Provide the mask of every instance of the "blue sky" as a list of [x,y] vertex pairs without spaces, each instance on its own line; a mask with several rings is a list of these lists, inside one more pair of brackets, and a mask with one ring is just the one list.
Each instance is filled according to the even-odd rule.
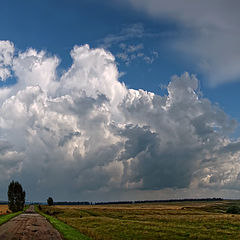
[[[60,57],[62,62],[60,66],[64,68],[70,66],[71,62],[69,52],[75,44],[80,45],[88,43],[92,47],[99,47],[100,41],[110,35],[119,35],[123,30],[136,24],[142,25],[144,33],[142,37],[135,37],[133,36],[122,41],[116,42],[108,48],[114,55],[119,52],[118,45],[122,43],[135,45],[143,44],[143,53],[151,57],[152,50],[158,52],[158,57],[150,65],[140,59],[133,61],[127,66],[118,58],[119,70],[127,74],[120,79],[131,87],[136,89],[140,88],[158,93],[161,93],[160,86],[168,83],[172,75],[176,74],[179,75],[186,71],[198,76],[203,94],[213,102],[218,104],[229,114],[233,117],[239,120],[240,116],[238,109],[238,105],[239,97],[238,90],[240,86],[238,81],[231,82],[231,78],[226,82],[213,87],[209,86],[208,77],[196,68],[196,63],[185,54],[173,49],[169,43],[174,41],[185,31],[179,23],[170,18],[156,19],[141,11],[137,11],[126,3],[122,4],[116,1],[87,1],[83,0],[79,1],[75,0],[67,1],[62,0],[58,1],[53,0],[49,1],[3,1],[0,12],[0,19],[2,23],[0,35],[2,40],[11,40],[20,51],[30,47],[40,50],[44,49]],[[153,35],[147,37],[146,34]]]
[[[238,45],[240,38],[238,10],[240,6],[238,1],[214,0],[209,4],[207,0],[193,2],[189,0],[120,0],[68,0],[16,1],[1,1],[0,16],[1,25],[0,34],[0,129],[0,161],[3,171],[1,180],[6,183],[14,177],[23,182],[26,190],[33,193],[27,198],[31,200],[46,199],[52,192],[58,200],[104,200],[189,197],[232,197],[239,197],[240,155],[239,131],[240,114],[238,105],[240,84],[240,53]],[[68,189],[63,195],[59,182]],[[6,189],[2,186],[0,193],[4,196]],[[53,182],[46,187],[46,180]],[[36,189],[40,189],[44,193],[40,195]],[[72,182],[71,188],[66,187]]]

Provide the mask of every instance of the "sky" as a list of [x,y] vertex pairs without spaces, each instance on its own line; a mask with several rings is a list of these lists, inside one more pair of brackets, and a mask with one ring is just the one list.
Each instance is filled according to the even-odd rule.
[[195,0],[102,0],[30,0],[2,0],[0,11],[0,127],[0,199],[7,200],[7,187],[11,180],[19,181],[27,192],[26,201],[45,201],[49,196],[58,201],[105,201],[219,197],[226,198],[240,198],[240,113],[238,104],[240,100],[240,52],[239,48],[240,32],[238,25],[240,18],[238,12],[240,5],[238,0]]

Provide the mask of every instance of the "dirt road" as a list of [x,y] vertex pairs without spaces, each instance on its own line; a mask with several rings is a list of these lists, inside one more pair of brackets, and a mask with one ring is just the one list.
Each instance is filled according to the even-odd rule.
[[52,227],[52,225],[43,217],[34,211],[34,206],[30,206],[25,213],[22,214],[12,219],[6,223],[1,226],[0,227],[0,239],[3,240],[62,240],[62,239],[58,231]]

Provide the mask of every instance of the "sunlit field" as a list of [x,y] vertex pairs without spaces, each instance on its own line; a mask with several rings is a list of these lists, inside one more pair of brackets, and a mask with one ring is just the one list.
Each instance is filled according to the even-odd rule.
[[11,212],[8,210],[8,205],[0,205],[0,215],[2,215],[8,213],[7,211]]
[[62,221],[72,226],[93,239],[172,239],[240,239],[240,215],[226,214],[227,208],[232,205],[239,205],[240,201],[220,201],[218,202],[182,202],[166,203],[144,204],[108,205],[72,206],[43,206],[42,209],[45,213],[52,215]]

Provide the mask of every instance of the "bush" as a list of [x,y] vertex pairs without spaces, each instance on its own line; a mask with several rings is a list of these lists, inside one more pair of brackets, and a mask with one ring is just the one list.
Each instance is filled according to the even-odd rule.
[[240,214],[240,207],[238,206],[232,206],[227,209],[227,213],[236,214]]
[[53,198],[51,197],[50,196],[47,200],[48,205],[51,206],[53,205]]

